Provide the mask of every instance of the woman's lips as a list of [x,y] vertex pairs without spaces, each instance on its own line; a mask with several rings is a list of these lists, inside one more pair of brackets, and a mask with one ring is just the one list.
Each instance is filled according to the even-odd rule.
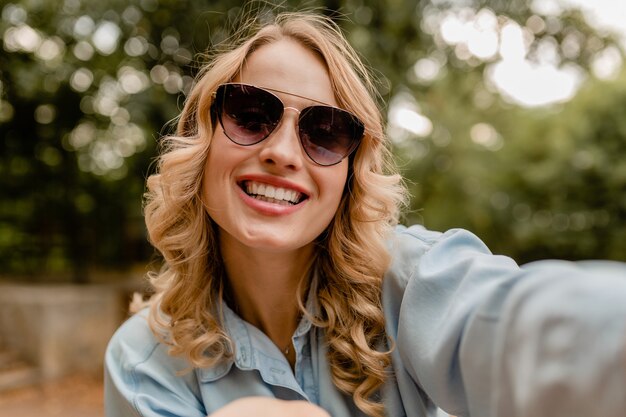
[[309,197],[307,193],[303,191],[302,187],[281,178],[262,176],[247,176],[238,179],[237,184],[240,191],[240,195],[245,204],[262,214],[273,216],[293,213],[301,208]]
[[306,196],[301,192],[291,189],[251,180],[241,182],[240,186],[245,193],[254,198],[267,202],[283,205],[294,205],[300,203]]

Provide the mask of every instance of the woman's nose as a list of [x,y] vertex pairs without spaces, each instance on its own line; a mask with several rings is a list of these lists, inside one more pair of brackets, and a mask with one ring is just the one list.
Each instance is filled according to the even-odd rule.
[[303,164],[303,154],[296,131],[299,113],[297,109],[286,107],[283,117],[276,129],[272,132],[268,138],[261,143],[262,148],[259,153],[259,156],[264,163],[272,165],[278,168],[286,168],[294,170],[300,169]]

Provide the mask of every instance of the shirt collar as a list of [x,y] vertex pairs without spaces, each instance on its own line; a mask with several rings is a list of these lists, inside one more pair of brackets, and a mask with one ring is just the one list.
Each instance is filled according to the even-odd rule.
[[[286,374],[293,374],[290,366],[284,356],[266,335],[253,325],[245,321],[222,300],[223,325],[233,342],[235,350],[232,358],[210,368],[202,368],[198,370],[201,382],[208,382],[217,380],[228,374],[233,365],[242,370],[258,370],[264,380],[268,383],[284,386],[300,392],[298,385],[293,386],[282,376]],[[311,281],[305,306],[308,313],[314,315],[318,313],[319,307],[317,297],[318,275],[316,270],[311,276]],[[293,335],[294,339],[306,335],[311,330],[312,322],[305,313],[301,318],[298,326]]]

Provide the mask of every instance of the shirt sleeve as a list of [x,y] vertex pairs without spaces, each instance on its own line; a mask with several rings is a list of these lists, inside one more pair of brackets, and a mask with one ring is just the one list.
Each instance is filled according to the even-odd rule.
[[206,413],[200,397],[196,374],[191,371],[187,362],[180,358],[176,358],[167,354],[167,348],[156,340],[147,323],[146,314],[141,313],[132,317],[120,327],[109,343],[105,358],[105,417],[205,417]]
[[623,417],[626,403],[626,264],[605,261],[578,263],[559,261],[541,261],[520,268],[511,258],[493,255],[477,237],[465,230],[453,230],[443,234],[428,232],[421,228],[410,228],[399,231],[393,250],[396,258],[385,283],[395,294],[397,324],[392,332],[403,367],[413,381],[438,406],[453,415],[487,417],[553,417],[558,416]]

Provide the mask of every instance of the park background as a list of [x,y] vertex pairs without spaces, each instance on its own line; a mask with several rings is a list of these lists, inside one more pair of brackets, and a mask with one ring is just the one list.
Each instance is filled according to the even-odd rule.
[[[161,136],[168,133],[207,51],[218,47],[230,37],[239,15],[250,9],[272,14],[271,2],[176,0],[0,0],[0,414],[27,416],[31,392],[46,393],[53,405],[43,415],[71,415],[72,406],[54,401],[55,393],[95,387],[85,406],[98,410],[102,351],[111,332],[126,316],[126,305],[132,291],[145,289],[143,275],[159,266],[159,257],[149,245],[142,217],[142,198],[146,178],[153,170]],[[545,258],[626,260],[626,68],[623,64],[626,47],[626,3],[614,1],[552,0],[370,0],[324,1],[281,1],[282,8],[317,7],[336,20],[375,75],[388,136],[413,198],[403,223],[420,223],[432,229],[467,228],[479,235],[494,252],[508,255],[523,263]]]

